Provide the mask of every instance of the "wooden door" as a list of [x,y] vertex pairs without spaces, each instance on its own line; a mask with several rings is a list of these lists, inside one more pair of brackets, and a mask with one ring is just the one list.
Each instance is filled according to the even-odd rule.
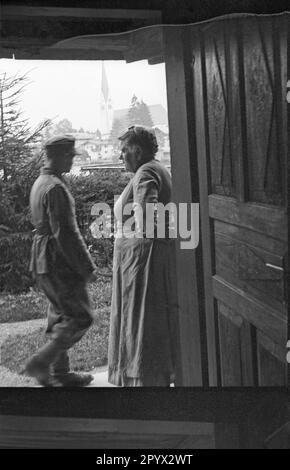
[[287,117],[286,112],[287,24],[290,15],[265,16],[244,16],[211,21],[193,28],[190,37],[191,41],[196,139],[200,196],[202,247],[204,274],[205,295],[207,299],[206,316],[207,347],[210,385],[235,386],[286,386],[286,346],[287,340],[286,273],[287,245],[286,192]]
[[80,37],[62,42],[45,52],[44,57],[54,54],[54,58],[80,58],[124,59],[130,62],[146,58],[152,65],[165,60],[167,81],[168,107],[174,202],[200,202],[201,236],[197,250],[182,250],[178,239],[176,249],[179,314],[179,353],[176,386],[224,386],[285,385],[287,329],[286,306],[286,256],[287,244],[286,211],[286,147],[287,143],[286,90],[287,24],[289,14],[272,16],[238,15],[187,26],[159,26],[108,37],[90,36],[87,52]]

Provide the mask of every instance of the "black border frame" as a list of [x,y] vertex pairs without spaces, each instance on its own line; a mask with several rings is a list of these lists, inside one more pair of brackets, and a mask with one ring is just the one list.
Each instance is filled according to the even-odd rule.
[[[0,414],[6,415],[71,417],[86,418],[167,420],[217,422],[243,422],[262,404],[269,404],[269,416],[275,412],[275,407],[285,411],[285,421],[287,417],[287,407],[289,410],[289,396],[286,388],[215,388],[127,389],[100,388],[74,389],[14,388],[1,387],[0,392]],[[278,0],[231,1],[203,0],[203,7],[199,9],[202,1],[178,0],[174,4],[185,4],[191,8],[199,11],[187,18],[177,15],[177,10],[170,11],[169,0],[126,0],[106,0],[102,1],[84,0],[81,7],[108,8],[132,8],[161,9],[163,14],[163,24],[175,24],[196,22],[231,13],[247,13],[270,14],[282,12],[287,10],[287,2]],[[59,0],[46,0],[45,6],[81,6],[74,0],[69,1]],[[42,2],[35,0],[26,1],[12,0],[14,5],[40,6]],[[288,77],[290,77],[290,68],[288,60]],[[288,325],[288,336],[290,339],[290,326]],[[11,3],[3,0],[2,4]]]

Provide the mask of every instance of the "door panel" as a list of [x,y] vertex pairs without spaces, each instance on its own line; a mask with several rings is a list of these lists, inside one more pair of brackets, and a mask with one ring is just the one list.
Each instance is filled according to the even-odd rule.
[[283,363],[285,355],[283,348],[279,348],[276,344],[273,349],[273,343],[266,337],[259,333],[258,336],[258,363],[259,367],[258,371],[259,377],[259,384],[262,386],[267,386],[270,384],[274,386],[280,386],[284,383],[285,377],[285,368]]
[[218,301],[217,306],[218,310],[220,355],[221,375],[221,382],[222,386],[251,386],[254,381],[256,364],[252,363],[253,349],[253,333],[251,325],[240,315],[237,314],[235,310]]
[[[263,302],[267,297],[267,304],[281,313],[283,318],[284,307],[282,302],[285,286],[283,271],[283,263],[285,252],[285,243],[269,236],[271,223],[274,230],[273,221],[280,225],[282,233],[282,226],[277,217],[275,222],[274,217],[269,221],[270,213],[267,218],[264,210],[264,218],[260,217],[260,208],[257,204],[254,208],[249,204],[244,204],[245,213],[240,216],[238,206],[220,198],[213,200],[211,195],[209,199],[210,213],[214,221],[214,234],[216,246],[215,253],[215,273],[227,281],[233,283],[238,287]],[[226,213],[222,222],[216,218],[221,216],[221,212],[218,207],[220,205],[227,209],[233,222],[228,224]],[[234,225],[242,223],[246,224],[248,220],[248,226]],[[280,216],[285,219],[283,211]],[[274,216],[280,215],[275,211]],[[249,221],[252,215],[254,220]],[[255,218],[254,209],[257,213]]]
[[[242,30],[243,38],[244,72],[246,104],[247,150],[247,157],[248,196],[251,201],[273,204],[281,206],[285,199],[282,182],[282,174],[285,154],[280,150],[283,146],[283,139],[281,126],[282,118],[280,113],[281,103],[279,103],[279,86],[282,90],[281,75],[281,64],[278,55],[283,47],[281,36],[277,28],[277,21],[259,21],[255,19],[243,23]],[[283,62],[287,60],[285,54]],[[286,82],[286,76],[282,78]],[[285,74],[285,68],[282,73]]]
[[[286,104],[281,91],[286,88],[286,31],[288,15],[275,17],[257,17],[229,18],[209,23],[192,32],[192,51],[194,59],[193,76],[195,104],[195,121],[197,150],[199,165],[199,181],[207,181],[200,185],[201,223],[203,250],[212,261],[204,263],[205,275],[212,278],[212,285],[206,284],[205,295],[213,298],[216,338],[217,366],[219,370],[217,384],[224,386],[286,386],[286,356],[285,349],[287,338],[286,280],[285,265],[287,249],[286,186],[285,179],[287,137]],[[208,339],[208,350],[211,357],[213,345]],[[205,203],[208,208],[209,226],[206,220]],[[207,328],[212,329],[207,314]]]
[[[205,104],[208,110],[207,114],[208,118],[208,141],[211,171],[211,185],[214,193],[223,195],[232,196],[235,194],[235,190],[234,175],[232,157],[230,146],[230,136],[229,113],[227,94],[227,77],[226,58],[223,35],[214,36],[211,34],[206,34],[204,40],[204,47],[205,73],[204,80],[206,80],[207,100]],[[205,72],[210,69],[210,73]]]

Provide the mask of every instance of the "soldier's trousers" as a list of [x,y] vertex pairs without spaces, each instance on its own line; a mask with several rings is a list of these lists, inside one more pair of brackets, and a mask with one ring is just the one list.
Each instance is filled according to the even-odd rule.
[[38,287],[44,292],[49,301],[48,310],[48,321],[46,333],[50,335],[51,341],[46,344],[38,351],[37,356],[44,364],[53,365],[54,373],[59,374],[68,372],[69,368],[69,364],[67,350],[80,340],[92,324],[93,318],[88,294],[85,282],[76,277],[62,273],[53,272],[53,273],[35,275]]

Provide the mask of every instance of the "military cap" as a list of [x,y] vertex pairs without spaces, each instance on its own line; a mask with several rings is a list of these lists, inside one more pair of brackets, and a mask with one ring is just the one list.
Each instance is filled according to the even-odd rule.
[[67,134],[64,134],[60,135],[54,136],[50,138],[44,143],[44,147],[46,148],[55,146],[64,145],[74,145],[75,143],[75,139],[74,137]]
[[154,154],[158,151],[158,144],[156,136],[154,129],[149,127],[138,125],[134,125],[130,127],[117,138],[122,141],[127,139],[131,139],[139,142],[141,146],[143,146],[149,150]]

